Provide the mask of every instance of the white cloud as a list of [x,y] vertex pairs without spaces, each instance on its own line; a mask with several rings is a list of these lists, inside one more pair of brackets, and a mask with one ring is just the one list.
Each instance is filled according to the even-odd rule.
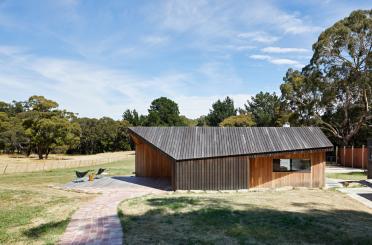
[[273,43],[279,40],[279,37],[271,35],[265,32],[259,31],[255,32],[246,32],[237,34],[238,38],[250,39],[249,40],[260,43],[269,44]]
[[260,50],[265,53],[302,53],[310,51],[308,49],[300,48],[291,48],[273,47],[266,47]]
[[299,61],[291,59],[283,58],[277,58],[267,55],[262,55],[256,54],[254,55],[250,55],[249,57],[256,60],[262,60],[267,61],[272,64],[279,65],[292,65],[296,68],[302,68],[304,65],[299,62]]
[[[134,108],[142,114],[146,114],[151,101],[157,97],[164,96],[174,99],[179,105],[181,114],[194,118],[207,113],[212,103],[218,99],[222,99],[227,96],[218,92],[210,92],[218,95],[191,95],[187,93],[190,88],[189,84],[191,81],[193,88],[207,86],[209,81],[221,81],[216,86],[223,86],[227,83],[231,84],[239,82],[235,74],[227,67],[227,73],[220,71],[223,64],[215,63],[203,64],[197,72],[206,79],[203,84],[199,84],[192,75],[183,73],[168,73],[152,77],[148,77],[132,74],[124,70],[111,69],[90,63],[69,59],[60,59],[45,57],[37,57],[29,53],[12,53],[5,58],[0,55],[0,63],[11,61],[8,66],[0,66],[0,85],[2,89],[1,99],[12,100],[12,99],[23,100],[34,94],[43,95],[58,102],[62,108],[79,113],[80,116],[95,117],[109,116],[118,119],[127,108]],[[242,106],[250,96],[249,94],[240,94],[228,93],[235,101],[237,106]]]
[[165,36],[159,36],[153,35],[155,36],[149,36],[142,38],[142,41],[147,44],[155,46],[162,45],[164,45],[168,43],[169,41],[169,37]]
[[270,56],[266,55],[251,55],[250,58],[258,60],[271,60],[272,58]]

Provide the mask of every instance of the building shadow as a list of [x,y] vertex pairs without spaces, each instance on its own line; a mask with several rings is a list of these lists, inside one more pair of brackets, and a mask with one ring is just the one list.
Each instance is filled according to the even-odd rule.
[[127,183],[133,184],[141,186],[144,186],[156,189],[163,190],[172,190],[171,185],[171,180],[168,178],[160,178],[146,177],[126,176],[113,176],[110,178],[117,180]]

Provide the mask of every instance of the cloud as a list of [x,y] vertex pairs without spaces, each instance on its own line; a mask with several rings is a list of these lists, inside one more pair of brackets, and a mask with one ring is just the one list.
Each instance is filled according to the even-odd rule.
[[142,38],[142,41],[147,44],[155,46],[164,45],[168,43],[170,39],[166,36],[157,36],[153,35],[155,36],[149,36]]
[[250,55],[249,57],[256,60],[262,60],[267,61],[272,64],[279,65],[292,65],[296,68],[302,68],[304,65],[299,62],[299,61],[291,59],[283,58],[275,58],[271,56],[267,55],[262,55],[256,54],[254,55]]
[[266,47],[260,50],[265,53],[302,53],[310,51],[308,49],[300,48],[291,48],[273,47]]
[[273,43],[279,40],[279,37],[271,35],[265,32],[259,31],[255,32],[248,32],[240,33],[236,36],[239,38],[246,39],[248,39],[252,41],[260,43],[269,44]]
[[[178,72],[170,72],[155,76],[148,77],[131,73],[125,70],[114,69],[78,60],[35,56],[29,52],[16,52],[9,52],[8,56],[0,56],[0,64],[7,62],[8,66],[0,66],[0,85],[5,92],[1,95],[1,100],[24,100],[34,94],[43,95],[58,102],[60,107],[77,113],[81,116],[96,117],[108,116],[119,119],[124,111],[129,108],[134,108],[145,115],[152,100],[161,96],[165,96],[174,99],[179,105],[181,114],[194,118],[207,113],[212,103],[218,99],[222,99],[228,95],[212,90],[210,94],[203,93],[196,95],[189,93],[192,89],[202,90],[206,88],[222,86],[229,84],[239,83],[239,79],[230,67],[226,67],[226,71],[222,72],[223,63],[208,63],[203,65],[193,74]],[[228,93],[235,101],[237,106],[242,106],[250,96],[249,94],[233,93]],[[204,80],[202,84],[194,76],[201,75]],[[17,47],[7,47],[7,50],[23,50]]]

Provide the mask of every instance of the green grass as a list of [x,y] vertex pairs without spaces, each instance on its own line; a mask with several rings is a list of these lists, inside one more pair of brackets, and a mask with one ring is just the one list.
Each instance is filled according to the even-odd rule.
[[223,194],[176,194],[165,196],[150,196],[124,201],[119,207],[119,216],[123,224],[126,244],[312,244],[370,244],[372,237],[372,212],[358,203],[341,193],[318,190],[297,190],[282,192],[266,192]]
[[[74,169],[57,169],[49,171],[0,175],[0,244],[55,244],[58,240],[59,236],[63,233],[73,212],[83,203],[94,197],[96,195],[80,193],[69,192],[49,187],[62,185],[74,179],[75,177]],[[134,157],[130,155],[130,159],[96,166],[77,168],[81,171],[90,169],[95,171],[100,167],[109,169],[110,175],[130,175],[134,170]]]
[[326,177],[329,178],[337,179],[348,180],[366,180],[367,178],[367,174],[364,172],[353,172],[349,173],[326,173]]

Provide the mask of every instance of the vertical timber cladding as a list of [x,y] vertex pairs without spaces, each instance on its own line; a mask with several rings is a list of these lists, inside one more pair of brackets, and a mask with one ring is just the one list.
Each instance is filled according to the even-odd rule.
[[151,145],[147,143],[142,142],[139,138],[131,136],[136,145],[135,166],[135,172],[136,176],[145,177],[172,177],[172,171],[174,160],[156,148]]
[[249,163],[249,156],[237,156],[235,157],[224,157],[214,158],[198,159],[177,161],[175,167],[175,189],[186,190],[227,190],[248,189]]
[[[304,187],[323,187],[325,184],[325,152],[311,152],[307,153],[300,153],[280,154],[276,154],[269,157],[258,157],[250,159],[250,176],[249,181],[250,187],[273,188],[285,186]],[[273,172],[273,168],[272,163],[274,158],[294,158],[311,159],[311,172]]]

